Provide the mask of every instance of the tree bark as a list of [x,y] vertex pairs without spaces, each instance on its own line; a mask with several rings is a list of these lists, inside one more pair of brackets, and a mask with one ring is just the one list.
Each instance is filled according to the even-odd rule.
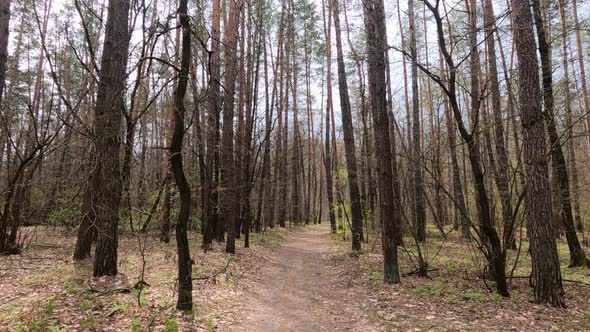
[[107,19],[95,111],[95,128],[96,164],[94,168],[93,183],[93,206],[96,212],[96,224],[98,228],[98,232],[94,265],[94,276],[117,275],[117,256],[119,209],[122,189],[120,163],[121,136],[121,122],[125,107],[124,100],[129,45],[128,18],[130,4],[129,0],[109,0]]
[[10,0],[0,0],[0,106],[3,105],[3,94],[5,86],[6,69],[8,56],[9,25],[10,19]]
[[203,238],[202,249],[209,250],[216,233],[216,227],[219,222],[216,211],[217,199],[217,180],[215,166],[216,152],[218,148],[218,126],[220,110],[219,111],[220,71],[220,52],[219,48],[220,40],[220,0],[212,0],[211,52],[209,70],[209,86],[207,96],[207,130],[205,166],[204,201],[205,228],[203,234]]
[[[445,38],[442,19],[439,12],[438,3],[434,5],[427,0],[423,0],[433,15],[436,23],[439,48],[448,67],[449,77],[443,81],[424,67],[419,67],[438,84],[448,98],[450,107],[461,136],[468,150],[468,158],[472,171],[474,188],[479,218],[479,235],[483,252],[486,257],[490,271],[496,283],[496,291],[503,296],[509,296],[505,274],[506,256],[501,246],[501,242],[491,217],[491,208],[486,187],[479,145],[473,133],[469,131],[464,122],[457,94],[457,85],[456,76],[458,68],[447,48],[447,42]],[[477,111],[472,117],[474,126],[478,123]]]
[[188,83],[191,52],[191,41],[190,43],[191,30],[189,18],[187,11],[187,4],[188,0],[180,0],[178,11],[179,20],[182,30],[182,43],[181,64],[177,87],[174,94],[175,100],[175,113],[174,130],[170,148],[171,154],[170,161],[175,182],[179,192],[180,200],[180,204],[176,226],[176,235],[178,258],[178,296],[176,308],[179,310],[192,310],[192,263],[187,234],[188,223],[190,215],[191,199],[191,191],[183,170],[182,147],[185,130],[184,119],[186,112],[184,102]]
[[569,177],[566,163],[561,144],[555,123],[554,107],[553,86],[551,52],[550,46],[548,43],[541,11],[539,0],[533,0],[533,9],[541,59],[543,92],[544,112],[543,112],[550,143],[550,153],[558,189],[558,196],[561,204],[562,215],[568,247],[570,252],[570,267],[587,266],[589,263],[579,242],[576,231],[572,210],[572,205],[569,184]]
[[412,216],[413,214],[414,229],[416,240],[421,242],[426,240],[426,221],[424,201],[424,191],[422,177],[421,150],[421,114],[419,104],[418,75],[416,38],[414,8],[414,0],[408,0],[408,12],[410,36],[410,52],[411,58],[412,90],[412,158],[411,166],[412,172],[412,187],[414,202]]
[[574,150],[573,125],[570,88],[569,69],[569,56],[567,44],[568,42],[568,33],[566,9],[567,5],[567,0],[559,0],[560,17],[561,25],[563,61],[564,81],[564,103],[567,133],[568,133],[567,146],[570,168],[572,191],[572,199],[574,214],[574,218],[577,231],[583,231],[583,225],[581,217],[579,197],[579,188],[576,158]]
[[338,0],[334,0],[333,5],[334,25],[336,37],[337,57],[341,112],[344,135],[345,153],[347,165],[348,183],[351,207],[351,215],[352,251],[360,251],[363,235],[362,212],[358,182],[357,163],[355,148],[354,130],[352,122],[352,115],[347,82],[342,46],[340,25],[339,4]]
[[502,114],[500,89],[498,75],[494,34],[496,28],[492,0],[484,0],[484,22],[486,38],[488,79],[490,83],[491,97],[491,107],[493,116],[495,140],[494,141],[497,165],[495,177],[496,186],[498,190],[501,202],[503,225],[503,237],[504,247],[516,249],[516,244],[514,240],[514,221],[512,205],[512,200],[509,182],[509,172],[510,168],[508,154],[505,143],[504,122]]
[[400,283],[400,276],[398,262],[396,240],[396,224],[400,224],[396,219],[399,215],[396,210],[402,207],[395,207],[391,157],[391,152],[387,108],[385,72],[385,57],[384,52],[387,44],[385,38],[385,17],[383,0],[366,0],[365,5],[364,21],[366,30],[367,46],[368,76],[370,100],[374,120],[375,136],[375,146],[377,158],[377,172],[379,181],[380,215],[382,227],[382,245],[384,260],[384,282],[389,283]]
[[548,167],[546,159],[545,131],[543,123],[542,98],[538,73],[539,68],[533,29],[533,21],[528,0],[511,0],[513,23],[513,31],[519,66],[519,94],[521,102],[520,106],[522,117],[522,121],[524,148],[524,160],[526,183],[526,216],[530,241],[530,250],[532,261],[532,280],[534,287],[534,300],[538,303],[548,303],[557,307],[565,307],[561,274],[552,220],[552,209]]
[[221,213],[227,225],[226,253],[235,253],[235,235],[237,213],[236,208],[237,204],[236,200],[237,194],[235,185],[236,177],[236,166],[234,158],[234,135],[233,131],[234,105],[234,97],[236,74],[237,70],[236,55],[237,38],[239,22],[239,12],[240,4],[236,1],[231,1],[229,5],[229,18],[224,35],[224,57],[226,66],[225,77],[225,91],[223,113],[222,158],[222,184]]
[[326,40],[326,48],[325,52],[326,60],[326,78],[327,90],[325,124],[325,152],[324,165],[326,173],[326,179],[328,206],[329,217],[331,232],[335,234],[336,232],[336,218],[334,208],[333,179],[332,154],[331,133],[331,119],[330,115],[333,107],[332,96],[331,71],[331,17],[332,19],[330,0],[327,0],[327,7],[324,0],[322,0],[322,4],[324,20],[324,32]]

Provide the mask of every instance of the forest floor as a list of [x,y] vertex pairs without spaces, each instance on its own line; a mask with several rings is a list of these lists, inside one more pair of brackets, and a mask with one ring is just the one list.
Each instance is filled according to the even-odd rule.
[[361,285],[357,287],[353,284],[348,284],[346,279],[341,278],[342,269],[335,266],[331,259],[339,255],[338,249],[329,238],[329,224],[308,227],[305,231],[292,233],[284,240],[269,262],[260,270],[250,288],[250,294],[241,303],[242,310],[237,316],[237,320],[220,327],[220,331],[258,331],[262,332],[283,331],[377,331],[372,326],[369,309],[369,295]]
[[[237,242],[238,251],[235,256],[225,255],[223,244],[216,244],[213,250],[206,253],[199,249],[200,235],[190,234],[191,254],[194,260],[194,311],[187,314],[175,311],[176,243],[163,244],[149,236],[121,235],[119,246],[119,277],[92,278],[92,261],[73,264],[71,257],[76,233],[66,229],[40,228],[30,230],[31,241],[20,256],[0,256],[0,331],[299,331],[585,331],[590,330],[590,270],[583,268],[567,269],[567,246],[559,241],[567,309],[557,309],[530,303],[530,289],[527,278],[530,268],[524,241],[520,255],[511,251],[509,262],[519,261],[512,284],[510,298],[502,298],[489,291],[480,277],[482,260],[473,245],[460,241],[454,233],[447,239],[437,238],[435,231],[430,230],[429,241],[421,248],[429,263],[430,270],[428,279],[409,274],[414,270],[412,258],[416,248],[399,248],[400,267],[404,274],[401,285],[387,285],[382,283],[382,257],[379,253],[379,238],[374,236],[367,240],[360,255],[351,255],[349,237],[329,234],[328,224],[302,228],[276,229],[251,236],[251,248],[245,249],[241,240]],[[139,291],[135,286],[143,271],[148,286]]]

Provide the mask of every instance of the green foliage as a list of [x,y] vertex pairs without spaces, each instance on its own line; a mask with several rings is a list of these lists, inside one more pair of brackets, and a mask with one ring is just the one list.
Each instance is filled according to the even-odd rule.
[[29,286],[43,283],[50,276],[46,273],[36,273],[25,277],[21,279],[20,283],[24,286]]
[[55,301],[57,300],[57,296],[53,296],[49,298],[47,303],[44,305],[43,310],[46,314],[51,314],[53,311],[55,307]]
[[211,268],[207,266],[198,266],[194,268],[193,269],[193,277],[196,278],[204,277],[210,274],[211,272]]
[[21,325],[16,328],[16,332],[60,332],[65,331],[58,327],[52,320],[45,316],[41,316],[43,317],[38,317],[24,325]]
[[165,320],[164,327],[166,332],[174,332],[178,331],[178,324],[175,318],[171,318],[166,321]]
[[474,300],[478,302],[482,302],[483,298],[483,296],[480,292],[476,290],[471,288],[466,289],[458,292],[458,295],[465,299],[469,299]]
[[586,309],[583,314],[583,317],[580,323],[580,325],[586,329],[587,330],[590,325],[590,309]]
[[383,280],[384,278],[384,276],[382,272],[380,271],[374,270],[370,272],[368,277],[369,277],[370,280]]
[[86,317],[85,317],[82,322],[85,327],[91,328],[96,326],[100,324],[102,320],[102,317],[97,315],[90,315]]
[[[272,231],[268,231],[257,233],[250,233],[250,245],[259,245],[267,247],[275,248],[279,246],[282,236],[280,232],[275,230],[270,230]],[[241,237],[240,241],[243,241],[243,237]]]
[[140,319],[134,319],[131,323],[131,325],[129,331],[132,332],[140,332],[144,330]]
[[87,299],[80,303],[79,308],[84,311],[88,310],[92,308],[93,304],[90,300]]
[[215,331],[215,328],[213,320],[210,316],[207,320],[207,324],[206,329],[207,332],[211,332]]
[[8,303],[10,304],[6,304],[2,309],[6,311],[11,311],[17,308],[18,307],[17,305],[13,303]]
[[62,225],[71,225],[75,224],[78,219],[80,214],[79,207],[70,203],[64,203],[59,205],[49,213],[47,221],[49,225],[61,226]]
[[[147,304],[147,300],[145,298],[146,293],[147,295],[148,290],[147,288],[143,288],[141,292],[141,297],[139,300],[140,305],[144,305]],[[130,291],[132,295],[136,300],[139,295],[140,295],[140,291],[137,289],[134,289]]]
[[445,301],[447,304],[451,304],[452,305],[457,304],[458,301],[457,300],[455,296],[450,296],[446,298]]
[[443,290],[447,287],[441,282],[437,282],[433,284],[429,283],[427,283],[418,286],[413,289],[412,292],[416,294],[423,294],[421,295],[427,294],[433,296],[439,297],[443,294]]
[[111,316],[118,312],[124,312],[130,309],[131,308],[131,304],[127,303],[120,303],[116,305],[115,305],[111,311],[109,315],[110,316]]

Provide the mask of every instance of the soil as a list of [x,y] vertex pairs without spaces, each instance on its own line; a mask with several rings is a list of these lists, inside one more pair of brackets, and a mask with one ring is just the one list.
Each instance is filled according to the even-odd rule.
[[377,331],[377,327],[372,327],[365,305],[369,302],[365,289],[352,287],[339,275],[339,271],[334,265],[333,258],[339,252],[329,237],[329,224],[320,224],[301,231],[293,232],[284,239],[271,261],[261,268],[257,279],[253,282],[242,304],[245,310],[240,313],[241,317],[235,320],[236,324],[232,326],[220,326],[220,331],[351,331]]

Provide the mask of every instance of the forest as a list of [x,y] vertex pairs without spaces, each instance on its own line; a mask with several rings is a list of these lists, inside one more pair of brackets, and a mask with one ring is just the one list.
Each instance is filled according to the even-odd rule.
[[590,331],[590,175],[583,170],[590,169],[590,99],[586,67],[590,45],[590,1],[577,0],[0,0],[0,331]]

